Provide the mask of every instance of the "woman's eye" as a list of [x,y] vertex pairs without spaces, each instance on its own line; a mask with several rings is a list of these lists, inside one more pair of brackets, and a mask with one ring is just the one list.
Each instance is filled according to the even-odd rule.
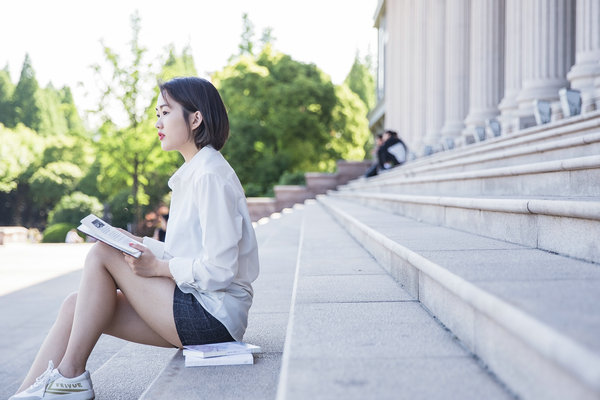
[[169,113],[167,111],[163,111],[162,114],[162,115],[166,115]]

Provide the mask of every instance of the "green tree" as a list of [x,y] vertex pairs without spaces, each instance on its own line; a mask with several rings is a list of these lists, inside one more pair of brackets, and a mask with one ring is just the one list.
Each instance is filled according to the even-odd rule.
[[354,62],[350,71],[344,82],[354,93],[356,93],[366,106],[367,112],[371,110],[375,105],[375,79],[372,70],[371,60],[369,56],[365,57],[364,61],[360,60],[358,52],[355,57]]
[[81,178],[83,177],[83,173],[77,165],[66,161],[52,162],[37,170],[32,176],[29,182],[33,200],[40,208],[44,214],[53,206],[57,203],[64,194],[72,192]]
[[30,56],[26,54],[21,71],[20,78],[13,93],[12,102],[14,108],[16,123],[21,122],[35,131],[39,130],[42,118],[42,114],[38,92],[39,87],[31,61]]
[[[100,190],[109,197],[114,195],[124,188],[129,186],[133,198],[135,214],[139,220],[141,212],[140,205],[148,203],[142,186],[149,184],[145,175],[153,156],[158,157],[155,137],[151,133],[152,126],[147,122],[147,112],[149,95],[142,91],[148,88],[150,77],[150,64],[143,62],[147,50],[139,44],[140,18],[137,12],[131,16],[132,38],[130,43],[131,55],[131,62],[127,65],[122,62],[120,56],[107,46],[104,46],[104,54],[110,69],[111,80],[106,83],[98,111],[104,122],[100,130],[99,153],[101,172],[99,179]],[[123,111],[125,118],[125,126],[121,127],[113,122],[115,107]],[[98,64],[95,68],[99,75],[103,72]]]
[[242,25],[243,23],[241,41],[238,46],[239,50],[239,55],[252,55],[254,46],[253,42],[254,32],[254,25],[250,20],[247,13],[242,14]]
[[23,176],[31,165],[41,156],[45,143],[44,139],[40,137],[37,133],[26,127],[21,124],[13,129],[9,129],[0,125],[0,157],[0,192],[9,193],[17,189],[17,187]]
[[12,103],[12,98],[14,90],[14,85],[11,79],[8,64],[4,69],[0,70],[0,123],[8,127],[14,127],[15,123],[14,107]]
[[87,136],[86,130],[78,110],[75,104],[71,90],[68,86],[65,86],[58,91],[60,98],[60,103],[63,116],[64,116],[67,127],[67,131],[72,134]]
[[332,113],[333,117],[333,123],[332,136],[328,146],[336,154],[341,158],[347,160],[362,161],[365,157],[365,144],[369,140],[370,132],[366,116],[367,112],[366,106],[356,94],[345,84],[335,86],[337,102],[335,107]]
[[65,135],[68,131],[67,121],[62,107],[60,94],[50,83],[46,88],[39,90],[38,95],[40,110],[40,121],[38,131],[45,136],[54,136]]
[[80,192],[75,192],[63,196],[57,204],[49,214],[48,219],[48,224],[67,223],[74,225],[78,225],[80,220],[91,213],[102,216],[103,207],[98,199]]
[[[100,169],[99,186],[103,196],[115,207],[128,210],[127,215],[134,215],[135,222],[141,220],[142,209],[163,196],[168,192],[167,181],[180,162],[179,154],[162,152],[158,142],[154,125],[155,117],[155,106],[158,93],[156,89],[156,79],[168,79],[174,76],[196,74],[189,47],[185,48],[181,56],[177,56],[172,46],[163,69],[157,75],[152,72],[152,66],[144,61],[147,50],[139,44],[140,20],[138,13],[134,13],[131,18],[132,33],[131,46],[131,61],[128,65],[122,62],[120,56],[108,47],[104,45],[104,52],[110,71],[108,75],[110,79],[102,90],[103,94],[98,111],[104,122],[99,130],[98,155]],[[121,126],[113,122],[115,103],[125,114],[125,123]],[[113,200],[117,198],[126,200],[128,204],[118,205]],[[100,66],[96,64],[95,69],[100,76],[104,72]],[[128,187],[130,191],[130,197],[121,195]]]
[[314,65],[295,61],[290,56],[274,51],[270,45],[266,45],[258,56],[244,55],[234,60],[223,70],[213,75],[213,80],[219,89],[229,112],[231,134],[223,152],[238,174],[249,195],[259,191],[266,193],[285,171],[292,172],[315,170],[331,170],[335,165],[336,153],[325,148],[331,137],[332,123],[332,111],[336,103],[334,87],[329,78]]

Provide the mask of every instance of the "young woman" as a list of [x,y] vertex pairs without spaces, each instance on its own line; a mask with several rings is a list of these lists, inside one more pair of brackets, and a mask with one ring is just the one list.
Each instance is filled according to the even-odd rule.
[[248,313],[253,295],[251,283],[257,278],[259,269],[257,244],[242,187],[235,173],[219,151],[228,139],[229,125],[226,110],[219,94],[210,82],[197,78],[177,78],[161,85],[156,108],[158,136],[163,150],[180,152],[185,162],[169,180],[172,195],[166,239],[164,243],[147,237],[141,238],[129,235],[145,245],[130,244],[143,253],[137,260],[101,243],[96,243],[87,256],[79,291],[67,297],[22,386],[11,399],[93,399],[94,393],[89,372],[85,370],[87,360],[100,335],[104,333],[135,342],[166,347],[181,347],[186,345],[241,340],[246,329]]

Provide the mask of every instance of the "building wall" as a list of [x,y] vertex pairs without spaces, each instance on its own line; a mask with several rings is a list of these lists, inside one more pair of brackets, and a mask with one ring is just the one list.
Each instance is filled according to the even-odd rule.
[[380,0],[375,11],[375,27],[379,29],[378,105],[370,114],[370,125],[374,135],[384,129],[396,129],[417,157],[486,139],[498,132],[506,135],[536,124],[534,115],[537,105],[545,102],[552,111],[552,120],[568,117],[563,110],[558,91],[564,88],[577,90],[582,102],[582,113],[600,108],[600,0]]

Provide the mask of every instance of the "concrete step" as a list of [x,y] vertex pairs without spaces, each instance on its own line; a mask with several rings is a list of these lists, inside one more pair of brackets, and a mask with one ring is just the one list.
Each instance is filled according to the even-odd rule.
[[418,159],[392,171],[396,173],[409,172],[437,171],[441,173],[452,171],[471,170],[473,166],[464,166],[465,164],[485,166],[487,168],[568,158],[572,158],[598,154],[598,145],[600,130],[600,110],[592,113],[563,120],[541,126],[534,127],[467,146],[435,154],[431,156]]
[[200,398],[223,399],[254,399],[259,400],[275,398],[289,313],[300,234],[300,224],[303,212],[302,206],[296,206],[293,211],[287,210],[270,218],[267,223],[257,224],[256,229],[261,267],[259,278],[253,285],[255,295],[253,304],[250,310],[248,328],[244,337],[245,341],[261,346],[262,353],[255,355],[255,365],[185,368],[183,355],[179,350],[147,390],[140,398],[145,400],[170,398],[177,399],[196,399]]
[[492,196],[555,196],[570,197],[593,196],[600,197],[600,155],[549,161],[513,166],[474,170],[474,171],[433,174],[424,173],[416,176],[407,176],[396,174],[383,174],[378,180],[363,179],[354,181],[350,184],[340,188],[340,190],[347,190],[405,194],[460,196],[479,196],[483,195]]
[[532,197],[521,198],[455,197],[407,195],[351,191],[330,192],[331,197],[343,198],[389,212],[429,223],[453,228],[513,243],[554,252],[583,260],[600,263],[600,197],[568,199],[552,199]]
[[313,203],[306,206],[292,306],[277,397],[281,400],[306,399],[508,399],[513,397],[458,341],[421,306],[417,300],[395,282],[360,245],[353,240],[319,205]]
[[600,317],[597,305],[600,301],[600,269],[598,265],[443,227],[430,225],[329,196],[320,196],[319,201],[340,223],[402,286],[437,318],[502,381],[522,399],[598,399],[600,395]]
[[132,343],[124,342],[123,347],[92,373],[92,379],[97,400],[130,400],[139,398],[165,368],[177,352],[176,348],[162,348]]

